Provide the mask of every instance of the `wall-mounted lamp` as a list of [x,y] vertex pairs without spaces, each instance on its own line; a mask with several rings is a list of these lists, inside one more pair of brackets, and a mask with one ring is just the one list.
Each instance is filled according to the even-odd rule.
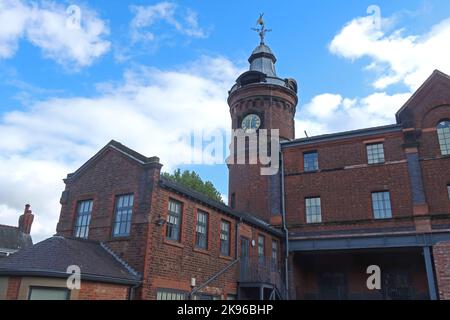
[[159,214],[157,221],[156,219],[156,224],[159,226],[163,226],[166,222],[166,220],[160,215]]

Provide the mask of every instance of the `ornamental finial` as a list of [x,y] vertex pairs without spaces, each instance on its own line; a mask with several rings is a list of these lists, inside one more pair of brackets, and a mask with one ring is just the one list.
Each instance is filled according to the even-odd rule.
[[259,18],[257,21],[257,25],[261,26],[259,27],[261,28],[253,28],[251,29],[255,31],[259,34],[261,41],[261,45],[265,44],[264,41],[266,32],[270,32],[273,30],[271,29],[266,29],[264,19],[263,20],[264,13],[261,13]]

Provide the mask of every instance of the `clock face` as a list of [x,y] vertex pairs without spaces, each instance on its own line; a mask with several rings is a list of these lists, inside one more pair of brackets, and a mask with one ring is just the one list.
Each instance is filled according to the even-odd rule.
[[259,129],[261,125],[261,120],[259,116],[254,114],[249,114],[251,115],[248,115],[243,119],[241,127],[243,127],[241,128],[247,132],[250,131],[255,131]]

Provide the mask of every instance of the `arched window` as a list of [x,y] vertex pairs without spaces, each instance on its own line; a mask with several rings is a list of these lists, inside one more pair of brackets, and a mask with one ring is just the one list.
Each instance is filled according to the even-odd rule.
[[449,119],[444,121],[440,122],[437,127],[438,137],[442,155],[450,155],[450,123]]

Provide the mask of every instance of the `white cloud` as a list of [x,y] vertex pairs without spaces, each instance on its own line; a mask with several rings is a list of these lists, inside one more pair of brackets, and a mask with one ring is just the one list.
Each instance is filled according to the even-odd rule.
[[148,156],[159,156],[166,169],[172,169],[190,156],[190,149],[184,137],[199,128],[207,130],[228,130],[231,125],[226,100],[228,90],[241,71],[225,58],[205,56],[194,62],[179,69],[163,71],[155,68],[143,67],[126,71],[121,84],[107,83],[98,86],[99,92],[96,97],[50,98],[33,102],[27,110],[6,113],[0,119],[0,136],[5,138],[0,140],[0,223],[15,225],[25,203],[30,203],[36,216],[32,232],[35,239],[41,239],[54,233],[60,209],[59,198],[64,187],[62,180],[67,174],[75,170],[113,138]]
[[394,18],[386,18],[381,20],[381,29],[377,28],[372,17],[360,17],[354,19],[341,29],[332,41],[329,47],[331,52],[342,57],[353,60],[369,56],[371,62],[367,69],[377,72],[377,78],[373,84],[376,89],[385,89],[391,85],[400,83],[406,85],[412,90],[417,89],[423,82],[436,68],[450,74],[450,60],[447,55],[450,50],[450,19],[443,20],[432,27],[431,30],[421,35],[407,35],[405,28],[389,31],[395,22]]
[[198,38],[204,38],[208,36],[208,34],[204,29],[199,26],[197,13],[189,8],[185,10],[180,9],[177,4],[170,2],[161,2],[156,4],[147,6],[132,6],[131,10],[135,15],[130,25],[131,34],[133,43],[141,41],[146,42],[153,42],[157,37],[154,31],[150,31],[149,29],[159,22],[163,22],[169,25],[179,33],[189,37]]
[[0,0],[0,43],[0,58],[11,58],[16,53],[20,39],[25,39],[42,50],[45,57],[53,59],[60,64],[76,68],[89,66],[97,59],[110,50],[110,42],[103,38],[109,34],[108,27],[104,21],[98,18],[95,12],[86,7],[81,8],[79,20],[73,12],[66,12],[67,7],[50,1],[32,2],[21,0]]
[[338,94],[332,94],[326,93],[317,96],[312,99],[299,114],[296,120],[296,127],[297,137],[303,137],[305,129],[309,136],[317,135],[363,128],[386,125],[395,123],[395,114],[398,110],[407,100],[410,96],[410,93],[403,93],[391,95],[384,93],[374,93],[366,97],[353,99],[345,98]]

